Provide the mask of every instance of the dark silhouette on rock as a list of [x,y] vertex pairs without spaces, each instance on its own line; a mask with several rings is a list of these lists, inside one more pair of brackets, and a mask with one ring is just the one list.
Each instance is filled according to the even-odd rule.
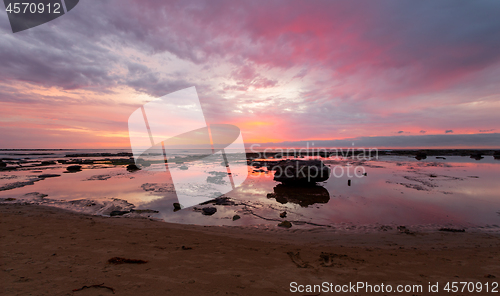
[[418,160],[426,159],[427,158],[427,154],[424,152],[418,152],[415,157]]
[[471,154],[470,158],[474,159],[478,161],[484,158],[481,153],[473,153],[475,154]]

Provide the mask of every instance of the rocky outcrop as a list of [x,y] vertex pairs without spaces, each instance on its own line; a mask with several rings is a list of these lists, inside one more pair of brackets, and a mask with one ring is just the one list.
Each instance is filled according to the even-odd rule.
[[205,215],[212,215],[216,213],[217,211],[218,210],[214,207],[204,207],[206,208],[202,208],[202,214]]
[[133,164],[131,164],[126,167],[127,171],[132,172],[140,170],[140,169],[137,165]]
[[415,157],[418,160],[426,159],[427,157],[427,153],[423,152],[418,152]]
[[325,181],[329,178],[331,170],[320,160],[284,160],[275,164],[271,169],[275,171],[274,180],[286,184],[292,184],[296,185],[303,184],[313,184]]
[[81,171],[82,167],[83,166],[77,165],[71,165],[73,166],[68,166],[67,169],[68,172],[76,172]]

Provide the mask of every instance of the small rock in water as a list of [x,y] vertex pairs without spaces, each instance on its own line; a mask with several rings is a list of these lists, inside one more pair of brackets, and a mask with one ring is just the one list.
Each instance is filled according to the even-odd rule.
[[217,211],[218,210],[214,207],[206,207],[202,209],[202,214],[205,215],[212,215],[216,213]]
[[113,211],[108,214],[112,217],[113,216],[119,216],[129,213],[129,211]]
[[67,169],[68,172],[77,172],[82,170],[82,166],[78,165],[71,165],[73,166],[68,166]]
[[140,169],[137,165],[133,164],[129,164],[131,165],[128,165],[126,169],[130,172],[140,170]]
[[53,165],[54,165],[58,162],[54,161],[42,161],[41,164],[42,166]]
[[174,212],[175,211],[181,210],[181,205],[178,203],[173,203],[174,208]]
[[38,178],[43,179],[47,178],[58,177],[62,175],[54,174],[41,174],[43,175],[39,175]]
[[480,160],[484,158],[481,153],[473,153],[475,154],[471,154],[470,158],[474,159],[479,161]]
[[440,228],[439,231],[448,232],[465,232],[465,229],[461,229],[447,228]]
[[283,218],[285,218],[287,216],[287,212],[286,211],[281,213],[280,212],[280,217]]
[[7,164],[2,161],[0,161],[0,167],[2,168],[7,166]]
[[286,220],[278,224],[279,227],[290,228],[292,227],[292,225],[288,220],[287,222]]
[[241,218],[239,215],[234,215],[232,219],[233,221],[237,220]]
[[427,154],[424,152],[418,152],[415,157],[418,160],[426,159],[427,158]]
[[184,165],[183,165],[179,167],[179,169],[184,170],[188,170],[188,166]]

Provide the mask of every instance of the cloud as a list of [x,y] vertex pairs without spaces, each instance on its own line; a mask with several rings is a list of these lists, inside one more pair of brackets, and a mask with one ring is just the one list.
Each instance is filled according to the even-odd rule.
[[[105,105],[109,116],[126,121],[126,114],[146,101],[189,86],[196,85],[208,123],[238,123],[248,140],[270,139],[274,141],[310,139],[336,139],[372,136],[390,136],[396,132],[414,134],[470,133],[493,131],[499,128],[497,111],[500,107],[500,19],[500,3],[493,1],[472,2],[388,1],[295,1],[156,1],[111,0],[92,2],[82,2],[65,17],[23,32],[11,34],[8,27],[1,26],[0,61],[0,102],[12,109],[18,121],[38,116],[26,106],[35,104],[56,121],[67,112],[63,105],[81,105],[80,110],[72,109],[75,118],[84,118],[92,106]],[[76,120],[65,124],[72,127],[84,125]],[[93,123],[88,123],[89,130],[96,130]],[[38,133],[42,128],[33,128],[31,133]],[[254,122],[268,122],[260,126]]]
[[446,130],[445,132],[446,134],[451,133],[453,133],[453,130]]
[[[254,146],[254,149],[269,147],[294,147],[299,148],[303,147],[316,148],[324,147],[337,148],[344,148],[346,147],[355,149],[360,147],[369,148],[441,148],[445,147],[466,148],[499,148],[500,138],[500,133],[495,133],[491,134],[464,134],[442,135],[427,135],[368,137],[363,137],[338,140],[325,140],[303,141],[288,141],[277,145],[274,143],[262,143],[258,146]],[[247,148],[250,148],[251,144],[247,144]]]

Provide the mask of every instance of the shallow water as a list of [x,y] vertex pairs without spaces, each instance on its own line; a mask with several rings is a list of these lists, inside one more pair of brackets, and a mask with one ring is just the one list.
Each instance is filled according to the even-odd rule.
[[[256,225],[260,227],[274,227],[282,220],[278,214],[287,212],[287,219],[296,227],[324,226],[344,230],[364,231],[394,229],[401,224],[416,230],[436,230],[442,227],[462,228],[485,231],[500,231],[500,184],[498,180],[500,169],[500,162],[490,156],[478,161],[465,157],[447,155],[445,160],[432,157],[420,161],[404,156],[383,156],[378,159],[363,161],[347,158],[323,159],[334,172],[329,180],[311,188],[298,188],[283,186],[273,180],[273,172],[268,172],[266,168],[255,168],[248,165],[249,177],[241,186],[225,194],[235,204],[225,205],[204,205],[187,208],[174,212],[173,204],[177,199],[169,172],[139,170],[135,172],[128,172],[123,165],[117,166],[104,163],[100,164],[83,165],[83,171],[67,174],[65,164],[37,166],[35,161],[60,159],[69,153],[95,153],[95,151],[0,151],[1,158],[18,158],[28,162],[16,170],[0,172],[0,197],[3,203],[40,203],[93,214],[109,214],[110,210],[151,209],[159,213],[146,212],[140,214],[170,222],[209,225]],[[182,174],[187,182],[195,176],[202,178],[218,164],[210,160],[182,162],[182,158],[193,154],[189,151],[170,151],[181,161],[168,163],[168,170],[182,170]],[[223,180],[208,184],[205,195],[209,195],[228,187]],[[208,206],[217,208],[217,212],[210,216],[202,214],[201,208]],[[56,174],[61,176],[42,179],[38,177],[43,174]],[[233,222],[233,215],[240,215],[240,219]],[[116,153],[127,151],[109,150],[104,152]],[[92,157],[74,157],[81,159],[92,159]]]

